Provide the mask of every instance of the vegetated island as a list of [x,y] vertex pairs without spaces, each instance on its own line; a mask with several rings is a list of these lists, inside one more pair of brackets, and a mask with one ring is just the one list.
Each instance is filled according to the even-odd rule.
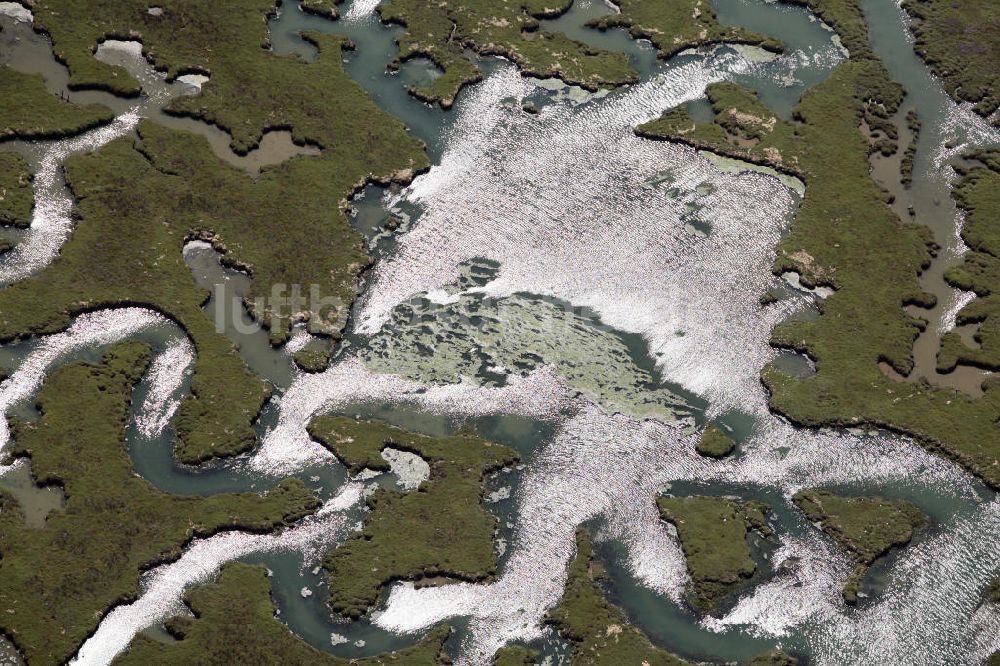
[[[805,3],[835,28],[852,56],[836,67],[826,80],[805,93],[789,123],[763,108],[754,95],[731,84],[718,84],[707,91],[717,115],[712,123],[699,123],[676,109],[636,129],[641,136],[683,142],[736,158],[761,163],[802,178],[808,187],[791,229],[779,245],[774,273],[797,272],[805,287],[831,286],[836,292],[818,304],[822,315],[814,321],[783,321],[773,330],[772,345],[806,354],[815,362],[815,375],[797,379],[770,367],[761,374],[773,409],[801,427],[872,425],[907,433],[930,450],[947,455],[995,488],[1000,486],[1000,440],[995,435],[995,423],[1000,413],[1000,395],[987,380],[984,395],[977,400],[921,381],[899,383],[885,376],[878,366],[883,361],[904,376],[913,369],[912,344],[927,322],[908,316],[903,305],[933,301],[919,286],[918,275],[929,263],[935,248],[929,229],[899,219],[886,203],[887,196],[870,177],[870,153],[896,151],[898,134],[892,119],[904,95],[869,48],[863,14],[855,0],[809,1]],[[977,208],[987,217],[996,200],[977,196]],[[969,316],[984,304],[973,302],[961,315]],[[989,181],[982,170],[974,177]]]
[[927,525],[927,517],[915,506],[909,502],[875,497],[848,497],[821,490],[807,490],[796,493],[792,498],[795,505],[803,511],[808,519],[816,524],[856,560],[857,565],[845,584],[842,592],[845,602],[851,605],[856,604],[860,582],[870,566],[894,547],[902,547],[909,543],[915,531]]
[[702,456],[720,459],[730,455],[735,449],[735,441],[729,436],[718,426],[711,422],[704,430],[696,447],[696,451]]
[[690,666],[690,662],[653,645],[639,629],[630,624],[624,612],[607,601],[598,581],[602,575],[601,566],[594,560],[591,535],[581,528],[576,535],[577,553],[570,565],[564,595],[559,604],[548,612],[545,620],[573,645],[572,666],[597,666],[607,664],[648,664],[652,666]]
[[[911,27],[915,38],[914,47],[917,54],[925,60],[935,74],[941,78],[948,93],[958,101],[970,102],[977,113],[990,118],[1000,107],[1000,71],[997,66],[1000,61],[1000,6],[992,0],[963,0],[959,3],[949,0],[903,0],[902,6],[912,19]],[[1000,125],[1000,116],[994,122]]]
[[746,586],[757,569],[747,538],[751,529],[766,538],[774,535],[766,520],[767,506],[759,501],[741,501],[724,497],[707,496],[659,497],[657,503],[662,517],[676,527],[691,581],[686,598],[695,609],[704,613],[716,612],[722,602]]
[[319,502],[299,480],[286,480],[265,495],[250,493],[189,497],[164,493],[136,475],[124,446],[132,390],[147,368],[150,355],[147,345],[126,342],[109,350],[101,364],[76,363],[62,367],[47,378],[36,401],[42,416],[38,422],[14,422],[12,456],[28,456],[36,483],[61,485],[66,498],[63,508],[50,511],[42,527],[27,526],[16,499],[0,490],[0,609],[0,629],[31,663],[62,663],[70,658],[111,607],[138,597],[140,571],[155,564],[178,557],[183,546],[195,536],[207,536],[222,529],[268,531],[302,517],[319,507]]
[[166,643],[140,635],[134,639],[128,651],[117,658],[114,663],[119,666],[172,665],[182,663],[209,666],[220,664],[270,664],[338,666],[383,666],[389,664],[408,666],[430,666],[450,663],[442,654],[443,645],[450,632],[447,626],[432,631],[415,646],[373,657],[349,659],[339,658],[314,648],[291,632],[275,615],[275,608],[270,595],[271,587],[265,567],[238,563],[229,563],[223,566],[216,582],[199,586],[186,593],[185,601],[195,616],[181,616],[170,619],[166,624],[167,630],[177,641]]
[[329,449],[353,472],[369,469],[389,472],[390,464],[381,454],[388,448],[416,454],[429,465],[429,478],[411,493],[380,488],[368,499],[369,512],[360,531],[328,554],[322,563],[329,573],[330,605],[335,611],[353,619],[363,616],[376,601],[381,590],[392,581],[409,580],[429,584],[447,583],[448,579],[483,580],[495,574],[497,565],[494,544],[496,520],[481,504],[482,484],[486,474],[517,462],[516,451],[472,435],[426,437],[378,422],[338,417],[319,417],[312,422],[309,432]]

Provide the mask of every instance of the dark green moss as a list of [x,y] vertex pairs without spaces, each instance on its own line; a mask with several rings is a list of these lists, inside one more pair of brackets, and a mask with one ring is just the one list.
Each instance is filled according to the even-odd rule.
[[380,6],[378,10],[383,20],[403,26],[407,32],[399,38],[400,52],[395,66],[415,57],[427,57],[444,72],[428,87],[411,87],[411,93],[426,101],[439,103],[446,108],[451,106],[458,91],[465,85],[481,78],[481,71],[464,54],[466,48],[482,55],[501,55],[512,61],[527,74],[543,77],[553,77],[594,90],[635,81],[636,76],[624,54],[591,48],[560,33],[550,33],[540,29],[538,17],[558,15],[568,10],[572,0],[559,0],[551,5],[544,0],[517,0],[500,3],[487,0],[443,0],[439,2],[420,0],[397,0]]
[[330,602],[334,610],[350,617],[361,617],[376,600],[381,589],[391,581],[442,577],[481,581],[497,571],[493,543],[496,520],[481,506],[482,482],[485,474],[518,461],[515,451],[468,434],[433,439],[376,422],[360,422],[347,418],[321,417],[312,422],[310,432],[354,472],[366,468],[387,471],[390,465],[380,455],[387,446],[417,454],[430,465],[430,478],[416,491],[405,493],[381,488],[368,499],[369,512],[362,531],[328,554],[322,565],[329,571]]
[[65,137],[110,122],[114,116],[110,109],[98,104],[79,106],[60,99],[47,90],[41,74],[26,74],[0,64],[0,99],[4,100],[0,107],[0,141],[13,138],[31,139]]
[[328,367],[330,359],[328,352],[316,350],[304,349],[295,353],[293,358],[296,365],[305,372],[313,373],[322,372]]
[[583,529],[577,533],[577,554],[570,566],[564,595],[560,603],[547,614],[547,622],[554,626],[562,636],[573,644],[572,666],[603,666],[607,664],[646,664],[650,666],[689,666],[688,662],[653,645],[642,632],[630,624],[622,611],[607,601],[598,583],[601,573],[600,567],[592,558],[592,544],[590,535]]
[[912,29],[915,38],[914,49],[942,80],[946,89],[956,100],[974,103],[977,112],[985,116],[992,114],[1000,107],[1000,72],[997,67],[1000,57],[1000,6],[994,0],[963,0],[960,4],[950,0],[904,0],[902,5],[912,18]]
[[756,529],[768,537],[771,533],[765,519],[766,506],[758,502],[743,502],[723,497],[696,496],[692,497],[662,497],[657,500],[662,517],[676,527],[692,582],[687,597],[692,606],[703,612],[714,612],[722,601],[745,586],[757,568],[746,536],[751,529]]
[[152,564],[179,556],[183,545],[193,537],[231,528],[265,531],[294,520],[317,508],[319,501],[297,480],[288,480],[263,497],[253,493],[187,497],[163,493],[135,474],[123,443],[133,387],[147,367],[150,351],[143,345],[132,343],[113,348],[100,366],[76,362],[49,375],[38,397],[41,421],[14,423],[12,456],[30,456],[33,473],[38,484],[61,484],[65,495],[64,508],[49,513],[42,528],[26,526],[16,500],[0,492],[0,603],[8,611],[0,615],[0,628],[33,664],[62,662],[69,658],[112,605],[136,597],[140,571]]
[[718,427],[714,424],[709,424],[705,429],[696,447],[697,452],[701,455],[714,458],[724,458],[733,452],[735,448],[735,442]]
[[21,156],[15,153],[5,152],[0,152],[0,225],[5,226],[26,227],[30,224],[33,205],[33,193],[31,185],[32,176],[29,166]]
[[230,562],[223,567],[216,582],[195,588],[186,594],[185,600],[195,617],[178,617],[168,623],[168,629],[179,640],[171,643],[164,643],[139,635],[128,650],[113,663],[125,666],[192,664],[204,665],[231,664],[276,664],[302,666],[317,664],[325,666],[381,666],[385,664],[395,664],[419,666],[450,663],[440,654],[450,631],[445,626],[433,631],[414,647],[369,658],[343,659],[317,650],[297,637],[275,617],[275,608],[270,596],[271,587],[265,567]]
[[724,27],[718,21],[711,4],[706,0],[684,0],[668,2],[650,2],[643,0],[612,0],[621,10],[617,13],[594,21],[592,25],[601,29],[616,27],[625,27],[635,39],[650,39],[663,59],[686,49],[702,45],[723,42],[760,45],[773,51],[781,51],[781,43],[771,38],[757,34],[739,27]]
[[847,581],[843,591],[845,601],[850,604],[856,603],[858,587],[869,566],[878,558],[888,553],[891,548],[905,546],[912,539],[914,531],[926,525],[928,519],[918,508],[908,502],[874,497],[847,497],[820,490],[807,490],[796,493],[792,500],[805,514],[809,520],[815,523],[857,561],[858,565]]

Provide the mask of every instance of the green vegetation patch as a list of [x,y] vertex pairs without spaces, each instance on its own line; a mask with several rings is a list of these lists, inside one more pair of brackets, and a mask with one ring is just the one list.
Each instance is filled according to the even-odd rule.
[[990,603],[1000,604],[1000,577],[997,577],[990,582],[984,593],[984,599]]
[[947,372],[960,363],[993,370],[1000,370],[1000,258],[1000,225],[996,222],[1000,216],[1000,150],[980,150],[966,156],[966,164],[955,167],[962,176],[952,192],[957,204],[966,214],[961,234],[969,250],[963,257],[963,261],[946,272],[945,279],[956,288],[975,292],[977,297],[957,313],[956,321],[961,324],[979,324],[974,337],[979,346],[975,350],[965,346],[957,332],[948,332],[942,339],[942,348],[938,357],[938,367]]
[[[172,78],[185,73],[201,73],[211,75],[198,96],[173,100],[167,111],[194,116],[222,127],[233,136],[233,149],[244,153],[258,144],[264,130],[277,127],[290,129],[296,143],[313,143],[337,153],[351,183],[371,172],[386,175],[397,169],[425,165],[416,141],[402,133],[402,125],[370,103],[359,87],[342,72],[338,47],[345,42],[338,38],[309,36],[321,51],[331,51],[316,63],[306,63],[296,57],[277,56],[268,49],[266,18],[276,10],[276,0],[224,0],[208,3],[197,0],[171,0],[156,4],[162,11],[150,14],[147,0],[39,0],[32,5],[36,25],[51,36],[55,53],[69,67],[71,88],[104,88],[120,94],[137,95],[140,84],[123,69],[96,60],[91,53],[98,43],[108,35],[141,40],[146,58]],[[312,11],[321,7],[321,2],[307,5]],[[379,141],[390,133],[392,142]],[[355,174],[359,164],[368,167]]]
[[56,138],[68,136],[109,122],[115,118],[111,110],[99,104],[76,105],[58,98],[47,90],[42,75],[22,73],[6,65],[0,65],[0,115],[0,141],[16,138],[27,139]]
[[33,202],[33,193],[31,184],[32,174],[26,161],[19,154],[7,152],[0,152],[0,225],[24,228],[30,225]]
[[911,26],[915,38],[914,49],[942,80],[949,94],[957,100],[971,102],[978,113],[987,116],[1000,109],[1000,71],[997,66],[1000,61],[1000,4],[992,0],[962,0],[961,4],[950,0],[904,0],[902,6],[913,19]]
[[917,507],[907,501],[886,499],[878,497],[847,497],[820,490],[807,490],[796,493],[792,499],[810,521],[814,522],[842,548],[853,556],[858,565],[844,587],[843,596],[847,604],[856,604],[859,583],[870,565],[878,558],[888,553],[891,548],[903,546],[910,542],[915,530],[927,525],[927,518]]
[[493,543],[496,520],[480,504],[484,475],[518,461],[516,451],[469,434],[435,438],[415,434],[377,422],[360,422],[344,417],[321,417],[313,421],[309,431],[355,473],[365,468],[388,472],[390,465],[380,454],[386,447],[410,452],[422,457],[430,466],[430,476],[416,491],[407,493],[380,488],[368,499],[369,512],[362,531],[328,554],[322,565],[329,571],[330,601],[334,610],[351,618],[361,617],[376,600],[381,589],[393,580],[417,580],[444,577],[475,581],[495,575],[496,565]]
[[63,367],[48,377],[37,399],[42,418],[37,422],[14,422],[12,456],[30,456],[35,480],[40,484],[61,484],[65,495],[65,506],[49,513],[42,528],[27,526],[15,498],[0,492],[0,609],[0,630],[13,641],[31,663],[62,663],[68,659],[113,605],[136,598],[140,571],[154,564],[178,557],[184,544],[192,538],[231,528],[266,531],[300,518],[319,506],[317,499],[297,480],[287,480],[264,496],[252,493],[189,497],[164,493],[136,475],[123,444],[132,391],[149,363],[149,348],[137,342],[119,345],[105,355],[102,365],[77,363]]
[[746,585],[757,569],[747,540],[748,532],[752,529],[766,537],[773,535],[764,518],[768,507],[759,501],[744,502],[723,497],[703,496],[686,497],[662,497],[657,499],[661,516],[676,527],[692,581],[687,597],[692,606],[702,612],[715,612],[723,600]]
[[177,412],[178,459],[194,464],[215,456],[235,455],[251,448],[256,438],[250,427],[268,393],[262,382],[251,375],[227,338],[217,332],[201,307],[210,294],[196,284],[182,256],[182,245],[191,238],[210,240],[223,253],[223,264],[247,269],[253,281],[246,299],[262,299],[251,309],[269,325],[274,343],[286,338],[292,315],[308,319],[312,332],[339,333],[356,292],[356,275],[370,261],[359,234],[350,227],[338,206],[351,173],[334,153],[296,158],[263,172],[257,180],[218,159],[201,136],[162,128],[146,120],[139,125],[139,144],[125,136],[93,154],[74,156],[66,162],[67,181],[77,201],[80,221],[58,257],[47,269],[0,292],[0,339],[54,332],[69,326],[71,316],[87,309],[124,304],[147,304],[176,320],[192,338],[198,352],[191,395]]
[[509,2],[495,2],[491,0],[443,0],[436,2],[421,0],[395,0],[380,6],[378,10],[383,20],[403,26],[407,32],[399,39],[400,50],[396,66],[407,60],[423,56],[434,62],[444,73],[427,87],[411,87],[410,92],[421,99],[449,108],[463,85],[480,80],[482,75],[477,66],[463,52],[468,49],[481,55],[498,55],[510,59],[527,75],[542,77],[558,77],[566,82],[592,90],[636,81],[636,75],[624,54],[596,49],[574,40],[561,33],[551,33],[540,29],[538,18],[556,16],[568,10],[573,0],[558,0],[553,4],[540,0],[513,0]]
[[305,372],[316,373],[326,370],[329,364],[330,358],[328,352],[317,350],[303,349],[294,354],[293,359],[296,365]]
[[[995,437],[1000,398],[988,381],[985,395],[977,400],[921,381],[901,383],[889,379],[878,366],[884,362],[903,375],[911,373],[913,342],[926,323],[905,313],[904,304],[926,300],[916,277],[930,261],[934,243],[929,229],[899,219],[886,204],[887,196],[870,177],[870,153],[894,151],[898,133],[891,120],[904,94],[868,49],[863,14],[854,0],[815,2],[806,3],[838,30],[853,57],[837,67],[825,81],[806,92],[786,130],[780,119],[756,144],[741,148],[719,113],[713,123],[695,123],[676,114],[643,127],[644,134],[664,139],[692,142],[692,137],[714,151],[746,159],[766,158],[762,148],[772,146],[782,155],[781,168],[792,164],[808,186],[792,228],[779,245],[774,272],[796,271],[805,287],[830,286],[837,292],[819,304],[822,315],[814,321],[785,321],[774,329],[771,344],[808,355],[815,362],[816,374],[798,379],[769,366],[762,374],[773,409],[800,426],[885,426],[907,433],[928,448],[952,458],[996,488],[1000,485],[1000,438]],[[967,186],[963,194],[985,217],[996,203],[992,177],[983,170],[976,173],[984,187]],[[760,110],[748,92],[736,107],[758,118]],[[961,315],[968,320],[974,320],[988,303],[974,302]],[[955,284],[964,284],[957,269],[949,275]],[[957,346],[946,347],[957,356]]]
[[641,631],[630,624],[624,612],[607,601],[598,581],[603,574],[599,564],[591,558],[593,549],[590,534],[581,529],[577,534],[577,554],[570,565],[564,596],[558,605],[549,611],[546,620],[573,644],[572,666],[602,666],[608,664],[645,664],[651,666],[688,666],[689,662],[653,645]]
[[735,442],[715,424],[709,424],[705,429],[696,447],[696,451],[703,456],[715,458],[724,458],[733,452],[735,448]]
[[708,0],[662,0],[651,2],[647,0],[611,0],[620,9],[618,13],[593,21],[590,25],[602,29],[623,27],[628,29],[634,39],[649,39],[657,49],[660,57],[665,58],[691,47],[723,42],[758,45],[778,53],[783,48],[779,41],[750,31],[740,27],[725,27],[720,24],[711,5]]
[[747,666],[795,666],[799,663],[798,659],[779,649],[777,649],[754,658],[747,662]]
[[536,651],[521,645],[509,645],[497,651],[493,661],[494,666],[532,666],[538,663],[540,653]]
[[176,617],[167,622],[167,629],[178,640],[169,644],[140,635],[134,640],[128,652],[120,656],[114,663],[124,666],[195,664],[207,666],[221,664],[263,664],[343,666],[354,664],[361,666],[380,666],[385,664],[430,665],[450,663],[440,654],[450,629],[442,627],[431,632],[416,646],[395,652],[368,658],[342,659],[316,649],[297,637],[275,617],[275,608],[270,596],[271,588],[265,567],[229,562],[222,569],[216,583],[199,586],[186,594],[185,599],[195,617]]

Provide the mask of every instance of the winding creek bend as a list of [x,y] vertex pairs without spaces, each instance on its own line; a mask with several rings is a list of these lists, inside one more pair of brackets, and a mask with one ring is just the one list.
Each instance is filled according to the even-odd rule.
[[[780,58],[720,45],[659,62],[620,29],[602,33],[582,26],[608,9],[602,2],[581,0],[548,26],[600,47],[625,49],[642,76],[640,83],[602,95],[523,77],[508,62],[491,62],[486,80],[463,91],[450,113],[422,104],[405,93],[405,75],[385,73],[398,31],[376,21],[373,1],[354,0],[336,22],[307,13],[287,0],[269,24],[274,51],[311,56],[297,32],[308,29],[350,36],[356,44],[346,70],[426,143],[435,166],[403,190],[370,187],[354,205],[365,227],[392,214],[409,218],[398,234],[373,233],[377,263],[367,276],[347,334],[324,373],[303,373],[290,362],[292,351],[317,342],[300,329],[285,348],[274,349],[244,313],[225,307],[245,289],[245,275],[222,268],[209,244],[189,242],[183,253],[199,285],[214,291],[204,310],[237,343],[245,362],[276,389],[256,424],[261,445],[248,454],[198,470],[180,467],[172,457],[171,415],[190,388],[191,342],[173,323],[144,308],[109,309],[78,316],[68,331],[0,348],[0,364],[14,373],[0,385],[0,409],[30,418],[30,400],[51,369],[72,359],[93,357],[118,339],[143,339],[154,346],[154,362],[135,392],[127,445],[137,473],[166,491],[190,494],[269,488],[283,475],[296,475],[317,491],[325,504],[315,515],[276,535],[227,532],[191,543],[177,560],[146,572],[140,598],[111,610],[78,652],[74,664],[108,664],[139,634],[186,610],[181,597],[192,585],[212,580],[226,560],[243,559],[268,565],[281,619],[312,645],[350,658],[413,644],[420,633],[443,621],[456,627],[448,648],[458,664],[489,664],[496,649],[512,641],[527,642],[555,663],[567,662],[565,645],[542,620],[563,593],[578,525],[595,525],[612,597],[656,642],[687,658],[742,662],[777,645],[820,663],[972,663],[1000,648],[1000,612],[979,602],[983,585],[995,576],[1000,500],[969,475],[904,438],[881,432],[798,429],[770,413],[758,373],[778,355],[767,343],[772,327],[787,316],[811,316],[817,295],[791,287],[771,273],[775,246],[793,217],[801,195],[771,174],[726,168],[687,147],[639,139],[632,128],[679,104],[699,105],[707,84],[730,79],[753,87],[776,112],[786,116],[802,91],[822,80],[843,57],[842,50],[805,9],[744,0],[718,0],[719,19],[789,39]],[[330,617],[316,561],[358,527],[365,496],[393,475],[353,477],[305,429],[313,416],[328,413],[373,416],[436,435],[464,426],[519,450],[525,466],[489,480],[510,495],[488,505],[500,519],[501,569],[495,581],[422,587],[396,582],[370,619],[347,623]],[[934,379],[935,340],[951,325],[960,295],[943,285],[942,272],[962,252],[945,164],[965,146],[998,141],[996,132],[950,101],[911,52],[901,15],[892,0],[866,0],[874,47],[910,93],[903,112],[915,107],[923,121],[912,190],[898,188],[898,174],[883,184],[897,194],[896,208],[931,226],[943,250],[922,280],[939,305],[924,313],[933,323],[917,343],[915,375]],[[664,491],[759,498],[771,507],[780,545],[761,559],[763,578],[717,617],[700,618],[682,603],[689,580],[676,532],[661,520],[654,498]],[[167,117],[159,110],[172,94],[195,94],[189,83],[166,84],[126,47],[143,82],[161,91],[115,107],[115,123],[63,141],[4,144],[36,159],[36,218],[18,248],[0,260],[0,281],[11,282],[45,266],[71,231],[70,202],[57,166],[73,150],[91,150],[131,131],[141,116],[208,136],[217,155],[249,172],[312,150],[268,134],[257,155],[235,156],[224,133],[201,123]],[[870,599],[846,609],[839,593],[853,566],[790,502],[795,491],[816,486],[911,500],[933,521],[910,547],[887,558],[862,589]],[[694,453],[701,428],[711,418],[731,430],[739,444],[738,454],[717,462]],[[471,340],[484,357],[477,368],[447,349],[452,339]],[[628,397],[638,390],[657,395],[653,409]],[[511,363],[526,343],[541,361]],[[621,350],[591,368],[592,349]],[[0,469],[12,488],[23,462]],[[762,308],[758,298],[770,290],[782,296],[772,307]],[[977,375],[941,379],[966,390]],[[5,419],[0,424],[0,453],[8,437]],[[501,331],[489,324],[518,321]],[[40,511],[58,506],[47,496]]]

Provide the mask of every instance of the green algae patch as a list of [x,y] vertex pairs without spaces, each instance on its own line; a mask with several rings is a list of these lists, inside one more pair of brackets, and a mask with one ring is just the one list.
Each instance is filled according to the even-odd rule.
[[668,2],[649,2],[645,0],[611,0],[620,9],[618,13],[592,21],[591,26],[601,29],[623,27],[628,29],[634,39],[649,39],[657,49],[659,56],[664,59],[688,48],[724,42],[759,46],[778,53],[783,49],[780,41],[737,27],[727,27],[720,24],[710,3],[706,0],[675,0]]
[[598,563],[594,560],[591,535],[583,529],[577,532],[577,553],[570,565],[564,595],[559,604],[548,612],[546,619],[573,647],[572,666],[598,666],[608,664],[647,664],[651,666],[689,666],[689,662],[653,645],[641,631],[630,624],[624,612],[607,601],[599,583],[603,573]]
[[418,666],[450,663],[442,656],[442,646],[450,633],[446,626],[432,631],[415,646],[394,652],[367,658],[347,659],[339,658],[316,649],[293,634],[275,615],[275,607],[271,597],[271,586],[265,567],[238,563],[229,563],[223,566],[216,582],[196,587],[186,594],[185,600],[195,617],[177,617],[168,621],[167,630],[177,641],[165,643],[140,635],[135,638],[128,651],[115,660],[115,664],[125,666],[195,664],[208,666],[218,664],[271,664],[341,666],[382,666],[386,664],[398,664]]
[[519,458],[512,449],[466,434],[437,438],[422,436],[378,422],[361,422],[341,417],[319,417],[310,424],[310,433],[356,473],[365,468],[387,472],[391,467],[381,453],[387,448],[410,452],[424,459],[430,467],[429,478],[415,491],[405,493],[380,487],[368,500],[369,511],[362,530],[326,556],[322,565],[329,571],[330,603],[334,611],[353,618],[361,617],[376,600],[381,590],[392,581],[444,577],[472,581],[483,580],[495,574],[497,565],[493,544],[496,521],[481,504],[483,478],[490,472],[515,463]]
[[14,422],[12,456],[29,456],[36,483],[62,485],[66,505],[49,513],[43,527],[28,527],[15,498],[0,492],[0,609],[0,629],[32,663],[66,662],[112,606],[135,598],[139,592],[139,574],[145,567],[180,556],[182,546],[195,536],[206,536],[223,529],[266,531],[300,518],[320,505],[299,480],[286,480],[266,495],[251,493],[188,497],[163,493],[135,474],[124,444],[132,390],[149,364],[149,350],[144,344],[130,343],[113,348],[99,365],[77,363],[63,367],[48,377],[38,397],[39,422]]
[[732,453],[735,448],[735,442],[715,424],[709,424],[705,429],[696,447],[696,451],[703,456],[720,459],[725,457]]
[[912,18],[911,27],[915,38],[914,48],[917,53],[942,80],[948,93],[958,101],[970,102],[981,115],[988,116],[1000,109],[1000,72],[997,67],[1000,57],[1000,6],[993,0],[963,0],[960,4],[950,0],[904,0],[902,6]]
[[773,535],[766,521],[767,506],[757,501],[744,502],[724,497],[704,496],[687,497],[662,497],[657,500],[661,516],[676,527],[691,579],[691,587],[687,594],[688,601],[697,610],[708,613],[716,611],[723,600],[746,586],[757,569],[747,538],[749,531],[754,530],[767,538]]
[[651,370],[640,366],[625,337],[585,312],[559,301],[522,293],[495,299],[479,293],[461,293],[464,288],[489,279],[488,275],[467,277],[484,268],[474,263],[463,267],[467,274],[447,289],[452,296],[446,304],[434,303],[422,294],[393,309],[391,318],[370,341],[360,357],[374,372],[395,374],[426,383],[456,383],[470,377],[484,384],[502,384],[512,375],[525,375],[542,366],[549,366],[573,390],[612,412],[622,412],[637,418],[653,417],[668,423],[689,417],[691,408],[686,398],[658,383]]
[[848,579],[843,590],[845,603],[856,604],[859,585],[869,566],[878,558],[889,552],[892,548],[905,546],[912,539],[914,531],[927,525],[927,518],[917,507],[906,501],[885,499],[878,497],[847,497],[820,490],[807,490],[796,493],[792,499],[796,506],[814,523],[855,559],[857,566]]
[[47,91],[42,75],[22,73],[6,65],[0,65],[0,115],[0,141],[11,139],[37,139],[66,137],[112,121],[114,116],[111,110],[99,104],[77,105],[63,100]]
[[294,353],[293,359],[297,367],[306,372],[313,373],[323,372],[328,367],[330,359],[329,354],[324,351],[304,349]]
[[406,31],[399,39],[400,51],[395,67],[412,58],[427,57],[444,73],[429,85],[411,87],[410,92],[421,99],[449,108],[463,85],[481,80],[480,69],[465,54],[466,49],[483,56],[502,56],[512,61],[527,75],[543,78],[558,78],[571,85],[578,85],[591,91],[637,81],[637,77],[624,54],[596,49],[558,33],[542,30],[538,18],[557,16],[568,10],[572,0],[558,0],[554,5],[542,0],[516,0],[501,3],[488,0],[444,0],[437,2],[422,0],[396,0],[379,6],[378,11],[384,21],[402,26]]
[[12,226],[26,229],[30,224],[34,198],[31,184],[32,174],[28,165],[24,159],[16,153],[0,152],[0,226]]

